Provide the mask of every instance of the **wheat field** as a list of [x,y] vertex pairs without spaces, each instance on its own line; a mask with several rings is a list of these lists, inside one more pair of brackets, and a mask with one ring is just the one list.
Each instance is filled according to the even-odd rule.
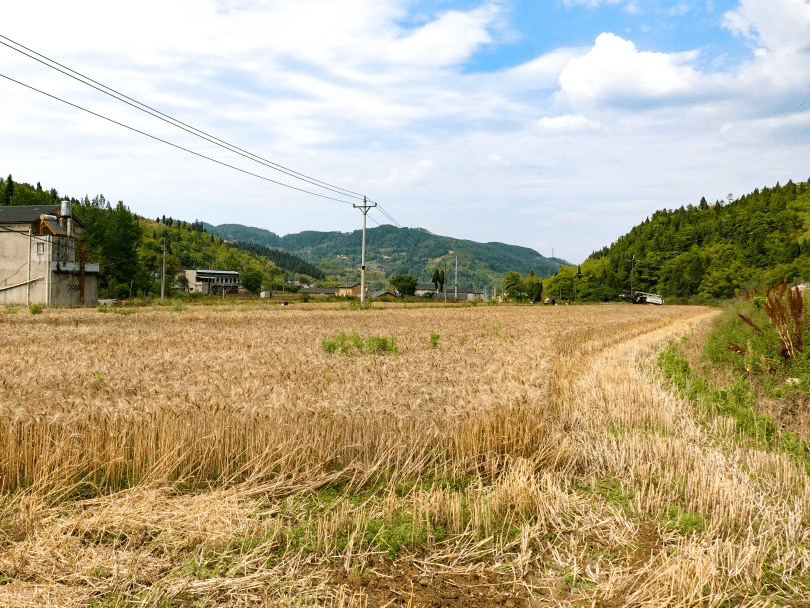
[[[699,424],[690,404],[673,395],[653,366],[662,346],[709,321],[716,312],[702,307],[585,306],[581,307],[478,306],[351,309],[308,304],[285,307],[262,305],[107,313],[86,309],[0,315],[3,375],[0,387],[0,606],[165,607],[320,606],[370,608],[388,606],[801,606],[810,603],[810,490],[806,471],[786,455],[756,450],[736,440],[733,422],[720,418]],[[389,338],[395,350],[328,352],[323,343],[341,334]]]

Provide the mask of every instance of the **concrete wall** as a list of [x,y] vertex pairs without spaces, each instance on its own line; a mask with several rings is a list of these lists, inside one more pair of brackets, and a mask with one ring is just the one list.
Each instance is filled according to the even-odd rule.
[[[25,305],[34,304],[58,306],[80,306],[80,278],[75,260],[75,239],[71,237],[29,235],[27,225],[5,227],[0,232],[0,305]],[[96,272],[85,272],[85,305],[95,305],[98,300],[98,265],[87,265]],[[54,272],[54,263],[59,263],[61,272]],[[64,272],[68,268],[72,268],[74,272]]]

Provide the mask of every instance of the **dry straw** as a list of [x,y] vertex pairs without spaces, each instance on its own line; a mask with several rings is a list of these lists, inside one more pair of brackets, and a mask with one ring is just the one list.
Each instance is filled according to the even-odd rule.
[[[778,596],[802,602],[810,597],[810,488],[805,471],[784,455],[737,446],[727,420],[707,427],[696,424],[690,406],[664,388],[650,365],[662,346],[714,313],[700,308],[607,306],[603,307],[496,307],[363,310],[200,310],[110,315],[78,310],[7,316],[2,323],[4,377],[0,383],[0,578],[0,604],[10,606],[300,605],[337,606],[425,605],[430,596],[451,605],[527,605],[717,606],[728,600],[742,606],[765,606]],[[325,354],[320,343],[342,332],[394,337],[399,353],[345,357]],[[434,349],[429,342],[431,332],[442,336]]]

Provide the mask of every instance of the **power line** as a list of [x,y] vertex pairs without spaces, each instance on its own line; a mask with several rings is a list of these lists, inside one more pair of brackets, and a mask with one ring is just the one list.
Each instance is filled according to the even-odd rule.
[[346,204],[351,204],[351,202],[290,185],[246,170],[194,151],[145,132],[95,112],[56,96],[48,93],[10,77],[0,73],[1,77],[41,94],[102,119],[157,141],[202,158],[226,167],[263,180],[298,191],[323,198],[340,202]]
[[[402,228],[402,226],[384,209],[377,202],[377,209],[379,209],[382,214],[398,228]],[[373,201],[368,201],[371,202],[375,202]]]
[[362,194],[317,179],[268,160],[174,118],[148,105],[138,101],[114,89],[37,52],[1,34],[1,38],[21,48],[16,48],[10,44],[0,41],[1,44],[13,50],[100,92],[193,135],[246,158],[292,177],[348,197],[362,200]]
[[[151,107],[27,47],[1,34],[0,38],[9,42],[0,40],[0,44],[119,101],[197,137],[253,161],[297,179],[347,198],[368,200],[359,193],[309,176],[264,158],[185,123]],[[278,185],[323,198],[349,204],[349,201],[322,194],[271,179],[218,160],[165,140],[119,122],[4,75],[0,74],[4,78],[59,101],[103,119],[176,148],[218,164]],[[402,229],[402,225],[377,203],[377,207],[383,215],[397,227]]]

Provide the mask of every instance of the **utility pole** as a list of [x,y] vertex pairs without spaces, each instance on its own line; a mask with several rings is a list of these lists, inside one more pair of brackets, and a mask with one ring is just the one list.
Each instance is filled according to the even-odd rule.
[[29,225],[28,236],[28,274],[26,287],[27,289],[27,306],[30,306],[31,295],[31,269],[32,247],[32,227],[33,226]]
[[166,261],[166,244],[164,240],[163,255],[162,265],[161,280],[161,304],[164,300],[165,286]]
[[[443,283],[444,298],[445,304],[447,301],[447,295],[446,282]],[[446,278],[447,261],[445,257],[444,264],[445,268],[444,270],[444,274],[446,280]]]
[[363,215],[363,228],[362,233],[361,256],[361,307],[365,302],[365,248],[366,226],[366,222],[367,214],[369,209],[377,206],[377,202],[369,205],[365,196],[364,195],[363,205],[353,205],[354,208],[360,209]]
[[457,286],[458,278],[458,255],[454,253],[455,257],[455,268],[454,291],[454,299],[458,301],[458,284]]

